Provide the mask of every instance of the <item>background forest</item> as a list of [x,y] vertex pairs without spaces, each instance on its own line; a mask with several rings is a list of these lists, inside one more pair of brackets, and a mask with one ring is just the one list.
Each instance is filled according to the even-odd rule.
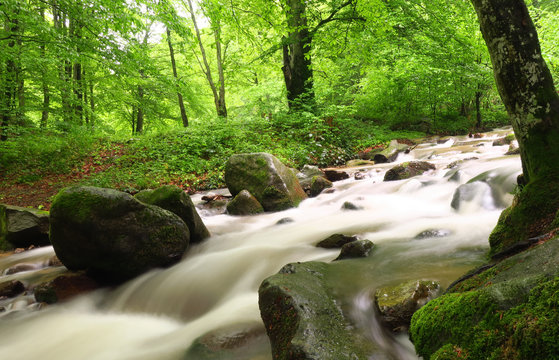
[[[43,179],[55,187],[69,181],[48,176],[62,173],[82,182],[133,191],[163,183],[174,183],[190,190],[222,186],[222,167],[229,155],[240,152],[269,151],[296,168],[306,163],[328,166],[341,164],[361,151],[395,138],[410,138],[433,134],[466,133],[509,123],[495,88],[490,59],[470,0],[202,0],[7,0],[0,3],[0,173],[4,184],[36,184]],[[539,32],[542,50],[555,79],[559,79],[559,3],[554,0],[534,0],[528,3]]]

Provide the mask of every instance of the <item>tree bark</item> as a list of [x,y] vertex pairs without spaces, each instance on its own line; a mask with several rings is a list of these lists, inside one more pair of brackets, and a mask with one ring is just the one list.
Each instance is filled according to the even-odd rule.
[[552,76],[543,59],[536,29],[523,0],[472,0],[478,16],[482,33],[490,53],[498,90],[511,120],[520,148],[524,180],[522,189],[516,196],[512,206],[503,212],[495,229],[490,237],[491,253],[494,254],[530,237],[543,234],[559,226],[559,219],[555,215],[559,207],[559,96],[554,86]]
[[[203,70],[214,97],[214,102],[218,116],[223,116],[222,104],[225,107],[224,97],[221,101],[220,95],[216,86],[213,80],[211,69],[208,62],[204,46],[203,45],[201,36],[194,11],[193,5],[191,0],[187,0],[188,5],[191,16],[195,30],[196,35],[199,46],[201,53],[204,66]],[[226,109],[225,111],[225,117],[226,115]]]
[[188,119],[185,108],[182,93],[181,95],[180,88],[178,82],[178,76],[175,59],[174,50],[172,45],[171,34],[170,30],[167,27],[166,31],[167,35],[167,39],[170,55],[173,74],[174,78],[177,82],[177,92],[178,102],[180,110],[183,127],[188,127]]
[[283,65],[282,69],[287,92],[288,105],[291,110],[300,108],[302,104],[314,104],[313,80],[311,56],[310,52],[312,43],[312,38],[308,27],[306,13],[306,8],[304,0],[287,0],[287,14],[288,37],[283,39]]
[[214,29],[214,35],[216,46],[216,56],[218,73],[219,83],[219,89],[217,103],[217,112],[219,117],[227,118],[227,110],[225,102],[225,79],[223,66],[222,53],[221,32],[221,28],[219,20],[214,20],[212,26]]

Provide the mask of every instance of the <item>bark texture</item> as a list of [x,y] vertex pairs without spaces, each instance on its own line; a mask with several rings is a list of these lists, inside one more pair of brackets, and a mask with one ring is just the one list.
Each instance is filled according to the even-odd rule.
[[543,58],[536,29],[523,0],[471,0],[478,15],[482,33],[490,53],[498,90],[509,115],[520,147],[524,176],[526,185],[516,197],[512,206],[503,212],[497,226],[490,237],[491,253],[495,254],[508,248],[518,242],[548,232],[559,225],[556,215],[559,204],[559,96],[554,86],[551,74]]

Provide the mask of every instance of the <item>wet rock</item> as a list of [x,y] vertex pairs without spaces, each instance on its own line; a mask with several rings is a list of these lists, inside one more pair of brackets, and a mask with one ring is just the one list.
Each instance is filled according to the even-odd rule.
[[354,174],[354,179],[357,180],[364,180],[367,176],[365,172],[363,172],[359,171]]
[[332,182],[325,178],[321,176],[314,176],[311,181],[310,188],[310,195],[311,197],[315,197],[319,195],[322,191],[333,186]]
[[15,280],[14,280],[6,282],[0,283],[0,299],[4,297],[10,298],[15,297],[25,291],[25,287],[24,284],[19,281]]
[[391,162],[395,161],[398,156],[399,152],[404,152],[410,148],[408,144],[399,143],[398,140],[392,140],[386,149],[383,150],[379,153],[375,155],[373,159],[374,159],[375,163],[380,163]]
[[387,286],[377,289],[374,296],[374,300],[384,325],[392,332],[400,332],[408,329],[413,315],[419,308],[427,303],[431,299],[437,296],[440,289],[440,284],[434,281],[425,281],[409,281],[393,286]]
[[326,176],[318,167],[310,165],[305,165],[300,171],[296,173],[297,178],[302,188],[307,192],[310,190],[311,182],[313,177],[316,176],[324,177]]
[[369,240],[355,240],[357,241],[350,242],[342,246],[341,251],[338,257],[334,261],[338,260],[342,260],[356,258],[360,258],[367,257],[374,248],[374,244]]
[[414,239],[419,240],[429,238],[437,238],[446,237],[452,234],[453,233],[449,230],[443,229],[429,229],[417,234],[414,238]]
[[343,210],[355,211],[356,210],[362,210],[363,208],[352,203],[347,201],[345,202],[344,202],[341,208]]
[[232,215],[253,215],[265,212],[262,206],[258,201],[248,190],[243,190],[236,195],[234,199],[227,204],[227,212]]
[[32,246],[41,246],[50,245],[48,234],[49,228],[49,213],[45,211],[0,204],[0,250],[11,250],[18,247],[25,248]]
[[[444,295],[429,302],[414,314],[410,328],[410,336],[419,355],[425,358],[435,358],[442,349],[460,349],[461,354],[466,354],[473,359],[550,359],[557,356],[557,337],[559,333],[559,312],[557,312],[557,294],[559,294],[559,237],[553,239],[496,263],[475,270],[450,286]],[[453,358],[457,358],[456,351],[452,351]]]
[[316,244],[316,247],[327,248],[327,249],[332,248],[340,248],[346,244],[357,240],[359,239],[355,236],[348,236],[341,234],[334,234]]
[[5,270],[5,274],[8,275],[14,274],[22,272],[35,270],[39,268],[39,265],[35,264],[22,263],[13,266]]
[[158,206],[175,214],[181,218],[187,225],[190,233],[190,243],[199,243],[210,236],[209,232],[199,215],[189,195],[179,187],[168,185],[154,190],[144,190],[135,195],[135,198],[147,204]]
[[381,154],[375,154],[373,158],[375,164],[389,163],[389,160],[385,155]]
[[280,162],[276,157],[266,153],[254,153],[250,154],[237,154],[230,157],[225,168],[225,179],[228,189],[234,197],[243,190],[248,190],[260,203],[263,207],[265,211],[280,211],[297,206],[301,201],[307,197],[298,180],[293,171]]
[[515,135],[513,134],[508,134],[508,135],[502,138],[497,139],[493,141],[493,146],[499,146],[510,145],[515,139]]
[[37,286],[34,290],[34,294],[36,301],[51,304],[70,299],[74,297],[97,289],[101,287],[99,283],[82,272],[76,272],[62,275],[57,277],[53,280]]
[[327,179],[332,182],[344,180],[349,178],[349,176],[346,172],[342,171],[330,170],[325,170],[324,172]]
[[350,167],[369,166],[374,165],[375,163],[374,161],[358,159],[355,159],[351,160],[346,163],[346,167]]
[[97,278],[109,282],[125,281],[153,268],[169,266],[179,261],[189,245],[189,230],[183,220],[173,213],[157,206],[145,204],[128,194],[114,190],[91,187],[71,187],[63,190],[55,197],[51,209],[51,241],[58,258],[69,270],[87,270]]
[[427,171],[436,169],[435,166],[427,162],[421,161],[413,161],[409,162],[403,163],[387,171],[384,178],[384,181],[393,181],[406,179],[423,174]]
[[350,330],[349,323],[340,310],[329,289],[328,280],[328,274],[332,265],[319,262],[309,262],[285,265],[279,273],[264,280],[259,289],[259,306],[262,319],[272,346],[272,358],[277,359],[322,360],[338,360],[342,359],[363,360],[368,359],[371,352],[371,341],[365,341]]
[[195,340],[186,353],[184,359],[209,360],[234,360],[257,359],[259,355],[265,354],[269,356],[271,351],[265,328],[260,324],[236,324],[212,331]]
[[461,185],[456,189],[451,202],[451,207],[456,210],[459,210],[469,203],[473,203],[487,210],[493,210],[497,208],[497,204],[494,198],[494,194],[490,185],[482,181],[476,181],[474,182]]

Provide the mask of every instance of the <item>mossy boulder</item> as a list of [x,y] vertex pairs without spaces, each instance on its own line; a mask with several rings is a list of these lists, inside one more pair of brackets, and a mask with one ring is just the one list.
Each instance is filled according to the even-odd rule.
[[327,179],[321,176],[314,176],[311,181],[309,192],[311,197],[315,197],[319,195],[322,191],[333,186],[333,183]]
[[175,214],[156,206],[143,203],[126,193],[110,189],[80,186],[63,189],[55,198],[51,207],[50,239],[58,258],[69,270],[87,270],[92,276],[107,282],[119,282],[127,280],[153,268],[169,266],[179,261],[189,245],[189,230],[185,223]]
[[264,209],[258,201],[248,190],[243,190],[235,196],[227,205],[227,212],[232,215],[253,215],[263,213]]
[[301,201],[307,197],[304,191],[301,187],[297,178],[292,170],[280,162],[277,158],[270,154],[264,153],[253,153],[249,154],[237,154],[230,157],[225,167],[225,181],[230,192],[234,197],[243,190],[248,190],[260,203],[263,207],[265,211],[279,211],[298,206]]
[[384,181],[391,181],[407,179],[416,176],[420,175],[430,170],[434,170],[435,166],[427,162],[421,161],[413,161],[411,162],[406,162],[396,166],[386,172],[384,179]]
[[313,360],[368,359],[372,350],[369,342],[365,341],[349,330],[350,325],[340,310],[332,294],[329,286],[328,276],[332,265],[318,262],[288,264],[282,268],[279,273],[264,280],[259,289],[259,304],[260,310],[272,348],[272,355],[274,359],[287,360],[291,359],[306,360]]
[[200,217],[189,195],[184,191],[178,187],[170,185],[166,185],[154,190],[144,190],[135,195],[135,198],[147,204],[158,206],[175,214],[181,218],[187,225],[190,233],[190,243],[198,243],[209,237],[210,233]]
[[419,308],[427,303],[427,301],[436,296],[440,288],[440,284],[434,281],[421,280],[417,281],[409,281],[391,286],[384,286],[376,290],[374,296],[374,300],[384,325],[392,332],[400,332],[408,329],[412,316]]
[[45,211],[40,210],[0,204],[0,250],[6,250],[16,248],[26,248],[32,246],[41,246],[50,245],[48,232],[49,230],[49,213]]
[[498,263],[486,266],[465,276],[450,287],[445,295],[431,301],[415,313],[412,319],[410,330],[410,336],[415,345],[417,353],[426,359],[445,358],[452,358],[452,354],[473,359],[554,359],[559,353],[559,284],[559,238],[555,238],[519,254],[510,257]]

